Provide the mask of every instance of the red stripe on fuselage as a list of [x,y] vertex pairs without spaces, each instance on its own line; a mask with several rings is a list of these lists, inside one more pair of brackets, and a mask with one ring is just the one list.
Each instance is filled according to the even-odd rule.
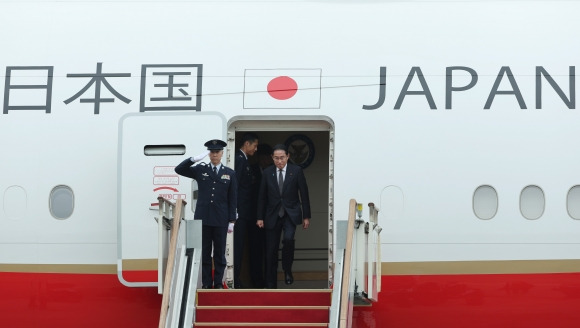
[[[563,328],[580,326],[580,273],[563,273],[559,274],[498,274],[476,275],[394,275],[382,277],[382,291],[379,295],[379,302],[369,307],[354,307],[353,328],[375,327],[404,328],[424,327],[433,328],[487,328],[492,327]],[[161,298],[155,287],[126,287],[119,282],[116,274],[78,274],[16,273],[0,272],[0,307],[2,315],[2,327],[20,328],[37,327],[91,328],[120,327],[152,328],[158,325]]]
[[44,327],[75,328],[106,328],[119,327],[152,328],[158,326],[161,298],[156,287],[134,288],[126,287],[120,283],[116,274],[82,274],[18,273],[0,272],[0,308],[2,327],[19,328]]
[[154,271],[150,270],[146,271],[138,271],[128,270],[126,271],[122,271],[123,280],[124,279],[128,282],[156,282],[158,279],[158,271]]
[[392,328],[413,328],[417,327],[434,328],[502,328],[524,327],[529,328],[580,328],[580,273],[554,274],[497,274],[475,275],[428,275],[382,276],[382,291],[379,295],[379,302],[369,307],[355,306],[353,313],[353,328],[361,328],[387,327]]

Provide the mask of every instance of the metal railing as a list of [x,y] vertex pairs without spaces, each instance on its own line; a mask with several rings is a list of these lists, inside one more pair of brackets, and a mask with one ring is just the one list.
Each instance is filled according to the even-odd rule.
[[[191,327],[195,319],[195,291],[201,284],[201,220],[182,220],[185,202],[180,199],[174,204],[160,197],[159,202],[159,212],[161,217],[158,221],[160,246],[159,267],[160,272],[159,292],[163,294],[159,324],[159,328]],[[352,326],[352,313],[354,303],[358,301],[368,302],[377,301],[381,277],[380,236],[381,229],[378,225],[378,210],[373,203],[369,203],[369,222],[362,220],[362,205],[354,200],[350,200],[348,219],[336,222],[337,233],[336,252],[336,261],[334,262],[332,303],[329,316],[329,327],[348,328]]]
[[201,221],[189,220],[183,220],[183,213],[186,202],[179,198],[175,204],[159,196],[159,216],[158,220],[159,242],[159,260],[158,264],[159,276],[159,284],[158,291],[163,294],[158,328],[191,327],[195,314],[195,292],[201,283]]
[[369,203],[369,222],[365,222],[362,218],[362,205],[351,199],[350,201],[348,219],[336,222],[337,233],[336,252],[336,260],[334,266],[332,303],[329,316],[329,327],[351,328],[352,324],[352,312],[355,301],[363,302],[378,301],[378,292],[380,292],[381,269],[380,248],[380,240],[379,235],[382,229],[378,225],[378,210],[373,203]]

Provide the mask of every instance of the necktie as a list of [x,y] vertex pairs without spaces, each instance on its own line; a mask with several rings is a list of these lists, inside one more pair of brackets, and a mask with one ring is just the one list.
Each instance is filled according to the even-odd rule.
[[217,169],[214,165],[213,170],[213,172],[216,177],[217,175]]
[[280,194],[282,194],[283,184],[284,180],[283,182],[283,173],[281,172],[283,172],[280,168],[279,173],[278,182]]
[[[281,168],[279,171],[278,183],[279,187],[280,195],[282,195],[283,183],[284,182],[283,178],[283,174]],[[283,217],[284,215],[284,208],[282,203],[281,201],[279,212],[279,217]]]

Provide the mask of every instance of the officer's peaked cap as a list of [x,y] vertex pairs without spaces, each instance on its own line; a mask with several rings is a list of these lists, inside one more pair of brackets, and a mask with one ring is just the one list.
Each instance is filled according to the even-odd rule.
[[223,141],[218,139],[213,139],[208,141],[203,145],[206,146],[208,150],[222,150],[227,145],[226,142]]

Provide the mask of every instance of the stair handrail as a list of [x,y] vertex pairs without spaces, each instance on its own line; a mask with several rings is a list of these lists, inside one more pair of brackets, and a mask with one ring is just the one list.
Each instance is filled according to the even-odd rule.
[[[370,300],[374,301],[378,301],[378,294],[381,290],[382,265],[381,264],[381,243],[380,234],[382,230],[378,223],[378,218],[379,208],[372,202],[368,204],[369,210],[369,223],[372,224],[371,230],[375,239],[375,265],[373,268],[369,263],[369,270],[370,274],[376,276],[376,284],[372,286],[372,290],[369,290],[367,296]],[[367,284],[368,288],[371,288],[371,284]]]
[[[178,236],[182,215],[182,211],[186,203],[183,199],[178,199],[175,204],[168,200],[162,197],[158,197],[159,203],[160,213],[165,212],[166,213],[173,212],[173,217],[171,225],[171,233],[165,278],[163,282],[163,293],[159,323],[159,328],[165,328],[169,309],[169,304],[173,271],[178,240]],[[167,209],[164,211],[161,208]],[[164,219],[163,216],[160,220]]]
[[329,316],[329,327],[351,328],[352,322],[353,304],[368,304],[373,301],[378,301],[378,294],[381,290],[380,279],[381,281],[380,233],[382,229],[378,224],[378,214],[379,210],[373,203],[369,203],[369,223],[362,219],[363,205],[351,198],[350,203],[348,219],[336,221],[336,261],[333,268],[333,290],[331,306]]
[[355,254],[353,251],[353,247],[355,230],[356,212],[357,204],[356,200],[351,199],[349,203],[349,210],[348,221],[344,259],[343,277],[342,281],[346,282],[346,286],[342,286],[341,293],[339,328],[351,327],[352,323],[353,295],[349,292],[352,290],[351,286],[354,282],[354,276],[352,268],[353,258]]
[[357,204],[356,200],[352,199],[350,201],[348,219],[336,221],[337,240],[336,245],[336,259],[333,270],[333,291],[330,311],[329,316],[329,327],[337,327],[344,328],[351,327],[352,323],[352,315],[353,299],[354,295],[351,291],[355,289],[350,286],[354,283],[354,274],[352,271],[353,255],[353,243],[355,231],[356,211]]

